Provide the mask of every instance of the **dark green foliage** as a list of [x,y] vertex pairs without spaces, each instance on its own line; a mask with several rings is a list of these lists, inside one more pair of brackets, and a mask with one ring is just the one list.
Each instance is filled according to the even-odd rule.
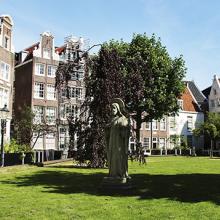
[[[131,79],[133,74],[136,74],[138,80],[136,86],[138,85],[139,89],[135,89],[134,85],[130,91],[131,94],[128,107],[130,112],[136,112],[135,120],[137,122],[136,137],[139,141],[139,132],[142,122],[147,122],[153,119],[159,119],[165,115],[169,115],[178,111],[179,107],[177,103],[177,97],[180,96],[184,89],[184,85],[182,81],[186,71],[182,57],[172,59],[169,55],[165,47],[162,46],[160,39],[157,40],[154,35],[150,39],[145,35],[138,34],[133,36],[128,52],[128,60],[130,65],[128,65],[128,73]],[[143,117],[142,112],[148,112]],[[136,95],[136,98],[133,96]]]
[[203,123],[199,124],[197,128],[193,130],[194,135],[196,136],[207,135],[213,140],[215,140],[220,137],[220,115],[217,113],[209,112],[207,116],[207,120]]
[[21,151],[29,151],[29,149],[33,149],[39,137],[42,137],[47,134],[53,133],[57,132],[55,127],[48,124],[47,123],[45,119],[41,122],[39,123],[35,122],[34,124],[34,119],[35,115],[32,110],[29,106],[24,106],[18,118],[15,119],[14,124],[14,137],[18,145],[23,146],[23,150]]
[[32,139],[33,133],[32,131],[33,125],[34,114],[29,106],[24,106],[20,114],[20,117],[15,119],[14,124],[14,129],[16,142],[20,145],[30,145]]
[[193,130],[193,134],[198,137],[200,136],[207,135],[211,142],[210,149],[210,155],[212,158],[213,154],[213,143],[215,144],[217,139],[219,139],[220,137],[220,115],[217,113],[209,112],[207,115],[207,120],[203,123],[199,124],[197,128]]

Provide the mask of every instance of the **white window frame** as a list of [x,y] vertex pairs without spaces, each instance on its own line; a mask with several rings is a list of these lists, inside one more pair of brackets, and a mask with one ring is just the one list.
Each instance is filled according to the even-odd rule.
[[145,130],[150,130],[151,126],[151,122],[146,122],[145,126]]
[[176,127],[176,120],[175,116],[170,116],[169,119],[169,125],[170,129],[174,130]]
[[56,138],[54,133],[48,133],[50,134],[46,134],[45,141],[46,149],[55,149],[56,142]]
[[8,108],[9,105],[9,89],[8,89],[1,87],[0,88],[0,108],[3,108],[6,104]]
[[[132,150],[136,151],[136,142],[135,138],[131,137],[129,139],[129,150],[132,151]],[[133,150],[131,146],[133,145]]]
[[[67,88],[69,92],[69,98],[72,98],[83,99],[83,88],[81,87],[69,87]],[[62,89],[62,97],[67,97],[67,91],[64,89]]]
[[43,58],[47,59],[51,59],[52,52],[51,48],[43,48]]
[[44,83],[40,82],[35,82],[34,87],[34,98],[39,99],[44,99],[45,93],[45,87]]
[[[153,137],[152,139],[152,148],[155,149],[158,147],[158,138],[157,137]],[[153,147],[154,145],[155,144],[156,144],[156,148]]]
[[159,148],[161,149],[165,149],[166,147],[166,138],[159,138]]
[[182,111],[183,109],[183,100],[182,99],[178,99],[178,101],[177,101],[179,106]]
[[45,64],[40,63],[36,63],[35,66],[35,75],[41,76],[45,76]]
[[166,131],[166,118],[162,118],[160,121],[160,130],[162,131]]
[[34,122],[35,124],[39,124],[43,123],[44,117],[44,106],[36,106],[38,105],[34,106],[33,110],[34,114]]
[[[4,35],[3,46],[5,49],[9,50],[10,48],[10,37],[8,35]],[[6,40],[7,38],[7,41]],[[7,43],[7,46],[6,44]]]
[[46,120],[47,124],[55,124],[56,122],[56,107],[51,106],[47,106],[46,109]]
[[193,117],[191,116],[187,116],[187,127],[188,131],[192,131],[193,129]]
[[152,121],[152,130],[158,130],[158,121],[154,119]]
[[69,145],[69,136],[68,129],[65,127],[60,127],[59,130],[59,147],[63,149],[64,148]]
[[0,79],[7,81],[11,80],[10,79],[10,65],[2,61],[0,63]]
[[56,100],[56,93],[55,86],[52,84],[47,84],[47,100]]
[[47,76],[53,78],[57,77],[56,76],[56,74],[57,66],[52,65],[48,65],[47,68]]
[[150,138],[148,137],[144,137],[143,139],[142,146],[145,148],[149,149],[150,147]]

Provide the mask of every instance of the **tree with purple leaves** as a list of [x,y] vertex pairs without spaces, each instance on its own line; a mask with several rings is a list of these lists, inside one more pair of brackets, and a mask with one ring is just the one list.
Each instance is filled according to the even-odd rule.
[[148,122],[154,119],[159,119],[165,115],[173,114],[177,113],[179,107],[176,99],[180,96],[184,89],[184,85],[182,80],[185,75],[186,70],[182,56],[172,59],[164,46],[162,46],[161,41],[154,36],[149,38],[144,34],[138,34],[133,36],[132,42],[128,43],[121,41],[111,41],[102,45],[98,54],[87,58],[87,73],[85,78],[86,88],[86,94],[85,101],[81,110],[81,115],[78,119],[70,120],[70,134],[72,140],[77,132],[78,138],[78,158],[79,162],[88,161],[91,167],[103,167],[106,163],[104,129],[110,117],[110,108],[112,99],[117,98],[121,98],[125,103],[127,110],[130,114],[136,125],[134,129],[137,143],[137,149],[140,145],[140,130],[142,122]]

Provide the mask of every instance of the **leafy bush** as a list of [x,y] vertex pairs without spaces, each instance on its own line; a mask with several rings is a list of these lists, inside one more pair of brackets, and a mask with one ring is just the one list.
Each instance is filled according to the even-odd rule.
[[30,152],[32,151],[30,146],[28,145],[22,144],[24,145],[19,145],[15,139],[12,139],[10,143],[5,145],[4,148],[6,153],[17,153],[26,152]]

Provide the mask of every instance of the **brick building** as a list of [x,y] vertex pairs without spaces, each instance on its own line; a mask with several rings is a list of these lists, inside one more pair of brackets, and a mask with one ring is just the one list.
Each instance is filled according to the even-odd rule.
[[[186,87],[185,90],[179,99],[177,100],[180,106],[180,110],[176,115],[170,116],[165,116],[160,120],[153,120],[152,122],[142,123],[140,134],[140,141],[145,149],[150,151],[153,149],[160,149],[164,150],[173,149],[174,147],[182,145],[184,140],[189,147],[204,148],[204,142],[203,137],[197,138],[193,136],[193,131],[199,124],[204,122],[204,116],[203,107],[205,106],[206,98],[202,93],[197,87],[193,81],[186,81],[185,83]],[[135,149],[135,140],[131,136],[129,145],[130,150]]]
[[[5,142],[9,142],[10,140],[10,127],[12,116],[12,112],[13,92],[14,70],[14,50],[12,42],[13,42],[13,22],[12,18],[8,15],[1,15],[0,18],[0,108],[3,108],[6,104],[9,111],[7,114],[6,128],[5,135],[5,139],[4,137]],[[2,118],[1,112],[0,114],[0,118]]]
[[[71,74],[71,78],[68,83],[68,87],[64,86],[60,89],[55,89],[56,71],[59,64],[68,62],[80,57],[83,52],[84,42],[83,38],[67,37],[63,46],[59,47],[54,47],[54,38],[50,33],[46,32],[41,35],[40,41],[16,54],[15,79],[14,87],[15,91],[14,112],[15,118],[18,118],[21,111],[25,106],[29,106],[35,114],[34,123],[46,123],[54,127],[55,132],[46,134],[38,138],[36,143],[34,146],[34,150],[38,151],[47,150],[68,150],[69,145],[69,141],[68,116],[78,116],[80,112],[80,107],[84,99],[85,94],[84,77],[84,59],[80,60],[77,66]],[[33,143],[36,142],[34,138]]]
[[[60,58],[60,63],[73,62],[77,61],[73,69],[68,82],[68,85],[62,85],[58,92],[58,119],[59,125],[58,123],[59,146],[60,149],[68,149],[69,145],[69,134],[68,117],[71,116],[74,118],[78,117],[80,113],[80,108],[84,100],[85,94],[84,74],[85,72],[85,60],[82,55],[86,49],[86,43],[84,39],[80,37],[81,38],[70,36],[65,39],[65,45],[61,47],[56,48],[56,50],[59,54]],[[75,138],[74,145],[75,146],[71,146],[76,149],[76,136]]]
[[[57,67],[59,63],[59,55],[55,51],[54,41],[54,37],[48,32],[44,32],[41,36],[40,41],[27,48],[20,52],[16,54],[15,79],[14,87],[15,91],[14,110],[15,118],[18,118],[21,111],[25,106],[29,106],[35,114],[34,123],[41,123],[45,122],[56,129],[56,122],[58,109],[57,92],[55,89],[55,75]],[[42,150],[57,149],[57,138],[55,133],[51,133],[39,137],[34,147],[35,150]],[[35,141],[33,138],[33,144]]]

